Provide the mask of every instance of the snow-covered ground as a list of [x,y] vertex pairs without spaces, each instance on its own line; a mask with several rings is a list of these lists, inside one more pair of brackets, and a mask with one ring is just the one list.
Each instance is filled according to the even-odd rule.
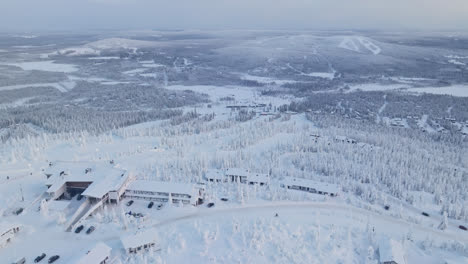
[[32,87],[52,87],[60,91],[61,92],[66,92],[74,88],[76,84],[74,81],[63,81],[65,82],[51,83],[44,83],[26,84],[20,85],[2,86],[0,87],[0,91],[2,91],[20,89]]
[[460,97],[468,97],[468,85],[451,85],[453,86],[441,87],[431,87],[411,88],[407,90],[411,92],[424,93],[436,94],[445,95],[450,95]]
[[350,86],[350,89],[345,92],[351,92],[359,90],[364,91],[392,91],[392,90],[405,92],[424,93],[436,94],[445,95],[450,95],[460,97],[468,97],[468,85],[454,85],[443,87],[413,87],[409,80],[408,83],[394,84],[383,84],[373,83],[354,85]]
[[[422,192],[414,193],[415,201],[412,205],[394,198],[385,198],[391,209],[386,212],[379,203],[370,204],[359,199],[338,182],[343,190],[336,198],[281,188],[280,181],[283,176],[312,177],[317,180],[333,180],[310,172],[306,163],[302,164],[303,170],[298,169],[303,157],[312,156],[334,144],[344,153],[378,148],[369,143],[351,144],[336,141],[332,130],[324,130],[313,125],[304,115],[279,114],[274,108],[291,101],[286,97],[262,96],[256,88],[236,86],[195,86],[169,85],[166,89],[176,91],[189,90],[207,94],[213,102],[188,108],[184,111],[196,111],[200,114],[216,114],[208,123],[183,123],[172,127],[167,120],[138,124],[102,135],[94,136],[83,133],[72,137],[46,136],[17,142],[14,148],[0,149],[0,212],[4,221],[21,223],[25,228],[4,249],[0,249],[0,263],[8,263],[25,256],[29,262],[43,252],[50,256],[58,253],[61,257],[57,263],[70,263],[96,243],[103,242],[113,248],[111,255],[112,263],[305,263],[377,263],[379,255],[378,242],[382,237],[389,237],[401,243],[408,263],[468,263],[467,235],[457,228],[461,221],[450,220],[446,230],[437,229],[442,219],[436,206],[431,207],[429,194]],[[140,179],[186,182],[203,182],[203,171],[210,168],[245,167],[261,173],[272,173],[272,180],[268,187],[231,184],[206,184],[206,204],[197,207],[166,204],[161,210],[147,208],[148,202],[139,200],[129,207],[125,205],[128,199],[117,205],[107,205],[82,223],[88,228],[92,225],[97,228],[92,234],[65,232],[65,223],[78,205],[76,200],[51,202],[41,207],[46,179],[41,169],[48,167],[48,161],[60,160],[106,162],[112,159],[116,162],[115,166],[127,170]],[[151,250],[134,255],[127,255],[120,240],[120,236],[156,229],[154,235],[161,247],[160,251]],[[251,120],[244,122],[232,121],[237,112],[226,106],[243,105],[249,109],[272,114],[263,116],[258,114]],[[142,213],[145,217],[139,218],[124,214],[129,211]],[[11,212],[20,207],[26,210],[17,216]],[[315,144],[310,134],[322,134]],[[432,216],[426,217],[419,213],[426,209]],[[216,203],[213,208],[205,207],[208,202]],[[376,197],[386,197],[383,193],[377,192]],[[308,150],[304,144],[312,144]],[[130,74],[141,73],[133,70]],[[264,107],[254,108],[263,103]]]
[[282,85],[288,83],[295,83],[298,81],[290,80],[281,80],[273,78],[267,77],[257,76],[246,74],[241,74],[240,77],[242,80],[257,81],[258,83],[267,84],[271,84]]
[[50,61],[40,61],[12,63],[0,63],[3,65],[8,65],[18,67],[22,69],[27,71],[32,70],[46,71],[55,72],[60,72],[69,73],[73,72],[78,71],[78,69],[76,65],[68,64],[63,64],[55,63],[54,61],[48,60]]

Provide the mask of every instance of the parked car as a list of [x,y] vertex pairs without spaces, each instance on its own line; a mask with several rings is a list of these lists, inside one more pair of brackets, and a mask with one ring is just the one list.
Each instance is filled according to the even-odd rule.
[[16,210],[15,213],[17,215],[21,214],[22,213],[24,209],[22,208],[20,208]]
[[80,201],[83,197],[83,195],[79,194],[78,195],[77,200]]
[[228,201],[228,198],[222,198],[219,200],[224,201]]
[[157,210],[161,210],[163,206],[163,204],[159,204],[157,207]]
[[86,232],[86,234],[91,234],[95,229],[95,227],[94,226],[90,226]]
[[81,232],[84,228],[84,227],[85,226],[81,225],[75,229],[75,233],[77,233],[77,234]]
[[468,230],[467,227],[463,226],[464,225],[459,225],[459,227],[462,231],[463,230],[467,231]]
[[128,201],[126,205],[129,206],[131,206],[134,202],[135,201],[131,200],[129,201]]
[[429,214],[425,212],[422,212],[422,216],[423,215],[427,217],[429,217]]
[[40,262],[40,261],[46,257],[46,255],[47,254],[43,253],[41,255],[36,257],[34,261],[36,263]]
[[215,205],[212,201],[211,203],[208,203],[207,206],[209,208],[213,207]]
[[390,206],[389,205],[385,205],[384,208],[385,210],[389,210],[390,208]]
[[148,208],[152,208],[154,204],[154,202],[150,202],[148,205]]
[[137,218],[143,217],[143,214],[141,213],[134,213],[133,216]]
[[50,257],[48,261],[48,263],[52,263],[59,259],[61,257],[59,255],[55,255],[51,257]]
[[26,258],[24,257],[20,259],[19,259],[12,264],[22,264],[26,263]]

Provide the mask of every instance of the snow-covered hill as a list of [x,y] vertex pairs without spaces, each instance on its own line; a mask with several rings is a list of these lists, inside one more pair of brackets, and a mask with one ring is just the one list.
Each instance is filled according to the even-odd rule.
[[120,38],[108,38],[88,43],[81,46],[62,49],[54,53],[60,55],[75,56],[96,55],[100,55],[102,51],[109,50],[121,50],[119,49],[127,50],[131,50],[135,51],[140,48],[149,47],[153,47],[158,45],[158,43],[150,41],[136,40],[132,39]]

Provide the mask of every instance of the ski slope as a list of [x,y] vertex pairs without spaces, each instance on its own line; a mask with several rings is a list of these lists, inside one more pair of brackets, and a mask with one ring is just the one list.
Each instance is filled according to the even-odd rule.
[[368,38],[360,36],[354,36],[352,37],[344,37],[342,41],[339,43],[338,47],[352,51],[360,53],[369,53],[369,52],[374,55],[379,55],[382,51],[382,49]]

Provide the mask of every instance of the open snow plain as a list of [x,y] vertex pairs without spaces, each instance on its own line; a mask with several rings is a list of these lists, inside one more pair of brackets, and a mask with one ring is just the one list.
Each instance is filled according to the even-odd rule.
[[[82,44],[83,38],[64,37],[60,45],[42,46],[55,43],[54,37],[41,36],[18,43],[9,37],[9,46],[1,46],[0,99],[0,222],[21,224],[21,229],[0,251],[0,263],[9,263],[25,256],[28,264],[42,253],[61,256],[57,263],[74,263],[97,243],[102,242],[112,247],[109,263],[379,263],[383,250],[380,241],[392,239],[400,244],[406,263],[468,263],[468,232],[459,228],[468,223],[468,150],[466,136],[468,132],[467,99],[464,95],[467,69],[463,65],[448,63],[448,54],[455,54],[463,61],[468,51],[446,45],[444,36],[436,43],[427,41],[428,37],[381,35],[362,36],[358,33],[344,33],[338,36],[321,32],[251,32],[162,32],[156,37],[151,35],[87,36],[88,44]],[[165,203],[148,209],[148,200],[136,200],[128,207],[129,197],[118,203],[107,203],[79,222],[86,228],[80,233],[65,231],[81,202],[78,195],[55,200],[46,195],[47,171],[51,165],[63,161],[79,164],[83,162],[126,170],[137,180],[204,184],[204,204],[198,205]],[[229,168],[243,168],[269,175],[268,185],[206,181],[206,173],[212,169],[224,170]],[[339,195],[335,197],[284,188],[281,183],[288,177],[303,178],[338,186]],[[126,253],[121,237],[144,232],[154,235],[158,246],[132,254]],[[441,47],[447,49],[431,59],[447,61],[442,68],[423,63],[433,73],[429,76],[403,59],[409,54],[423,57]],[[441,89],[445,95],[451,86],[458,87],[455,96],[420,93],[432,89]],[[38,40],[43,45],[28,49],[28,55],[18,55],[15,51],[20,44],[33,46]],[[57,84],[71,80],[76,84],[60,91],[55,85],[41,86],[37,84]],[[51,63],[68,66],[57,70]],[[94,225],[95,231],[89,234],[84,231]],[[42,62],[29,65],[17,61]]]

